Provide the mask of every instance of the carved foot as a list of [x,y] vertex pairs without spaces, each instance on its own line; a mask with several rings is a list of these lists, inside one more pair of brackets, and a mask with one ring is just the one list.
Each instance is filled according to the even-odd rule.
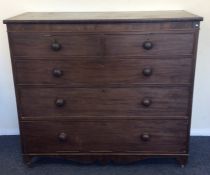
[[188,156],[180,156],[176,158],[176,159],[181,166],[181,168],[184,168],[187,164],[188,160]]
[[28,155],[23,155],[23,160],[25,164],[29,167],[31,167],[33,159],[33,157]]

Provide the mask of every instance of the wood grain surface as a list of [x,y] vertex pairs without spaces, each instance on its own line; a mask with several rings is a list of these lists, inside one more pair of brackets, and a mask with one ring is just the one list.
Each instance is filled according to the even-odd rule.
[[3,21],[7,25],[13,71],[20,128],[23,157],[26,163],[31,163],[33,157],[40,156],[50,156],[67,158],[81,162],[93,162],[97,160],[102,163],[112,162],[130,162],[152,157],[169,157],[176,158],[182,166],[186,164],[189,152],[189,143],[192,103],[195,68],[198,38],[200,23],[203,18],[184,11],[164,11],[160,12],[151,12],[69,13],[26,13]]
[[[178,115],[188,115],[189,96],[190,92],[188,87],[172,87],[168,88],[164,87],[141,87],[139,88],[70,88],[21,88],[19,92],[20,96],[21,110],[21,116],[28,117],[38,117],[42,118],[46,117],[63,116],[122,116],[139,116],[143,115],[150,116],[158,116],[165,115],[163,116]],[[61,107],[56,106],[54,102],[58,99],[62,99],[65,101],[65,105]],[[151,100],[151,105],[146,107],[142,104],[144,99],[148,99]]]
[[[38,122],[24,122],[20,124],[23,130],[23,134],[25,149],[25,153],[59,153],[70,152],[97,153],[111,153],[113,152],[118,153],[122,152],[133,153],[138,152],[151,153],[186,153],[186,146],[187,138],[186,140],[187,121],[183,120],[164,120],[138,121],[134,122],[125,120],[121,121],[102,121],[94,121],[86,122],[82,121],[78,122]],[[148,140],[141,139],[145,134],[149,135]],[[61,134],[65,134],[67,136],[63,140],[60,138]]]
[[64,23],[69,22],[67,23],[76,22],[89,22],[93,21],[102,22],[123,22],[121,21],[131,22],[135,21],[136,22],[153,22],[158,21],[156,22],[165,21],[192,21],[190,20],[200,21],[204,19],[201,17],[185,11],[179,10],[176,11],[146,11],[114,12],[29,12],[4,20],[4,23],[59,23]]
[[[12,45],[11,46],[14,56],[21,57],[57,57],[82,56],[117,56],[121,55],[124,56],[159,55],[192,55],[193,51],[193,41],[194,37],[193,33],[174,33],[166,34],[162,33],[136,34],[106,34],[102,35],[98,34],[56,34],[50,33],[42,34],[38,33],[31,35],[31,33],[12,33],[10,34]],[[143,45],[147,40],[153,44],[153,48],[149,50],[144,49]],[[58,51],[54,51],[51,47],[55,41],[63,47]]]

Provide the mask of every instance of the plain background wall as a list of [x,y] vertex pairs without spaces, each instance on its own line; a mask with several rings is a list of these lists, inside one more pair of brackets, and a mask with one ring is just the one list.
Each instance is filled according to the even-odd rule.
[[6,31],[6,26],[1,23],[3,19],[28,11],[131,11],[170,10],[186,10],[204,17],[204,22],[201,23],[201,27],[198,52],[195,82],[193,107],[192,124],[192,135],[210,135],[210,58],[210,9],[209,11],[210,4],[210,0],[132,0],[60,0],[9,0],[0,0],[0,135],[9,134],[18,134],[19,130],[18,129],[16,106],[13,82],[8,43]]

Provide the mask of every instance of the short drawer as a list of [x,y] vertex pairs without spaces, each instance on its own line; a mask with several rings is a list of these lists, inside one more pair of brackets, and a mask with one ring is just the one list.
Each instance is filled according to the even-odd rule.
[[68,61],[30,60],[20,60],[16,61],[16,76],[18,84],[40,84],[61,85],[65,85],[73,87],[102,86],[114,86],[120,85],[127,86],[131,85],[150,84],[188,84],[192,82],[191,72],[192,68],[192,59],[182,57],[184,58],[164,59],[105,59],[96,59],[89,61],[86,60]]
[[96,56],[101,54],[101,41],[98,35],[90,34],[64,34],[60,33],[55,34],[51,33],[46,34],[44,33],[10,33],[9,36],[10,37],[12,54],[15,56],[24,57],[37,57],[35,58],[40,59],[39,57],[55,57],[78,56],[88,56],[86,55]]
[[109,55],[172,55],[192,55],[193,53],[194,34],[192,33],[151,33],[147,34],[143,34],[117,35],[107,35],[106,38],[106,54]]
[[152,87],[130,88],[33,88],[25,87],[27,88],[20,87],[18,91],[21,106],[20,115],[25,118],[30,117],[37,117],[41,118],[50,117],[54,117],[83,116],[108,116],[106,117],[115,116],[157,116],[184,116],[188,115],[189,109],[188,111],[190,92],[190,87]]
[[170,153],[186,153],[188,121],[182,120],[138,120],[134,121],[130,120],[122,120],[120,121],[114,120],[112,121],[67,121],[45,122],[47,121],[39,122],[22,122],[21,125],[24,149],[24,153],[62,153],[66,152],[73,153],[115,153],[119,152],[134,153],[138,152],[143,153],[165,154]]

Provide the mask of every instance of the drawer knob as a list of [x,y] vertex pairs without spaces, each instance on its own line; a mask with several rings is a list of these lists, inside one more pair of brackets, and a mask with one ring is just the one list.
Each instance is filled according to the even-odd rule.
[[151,76],[153,71],[151,68],[144,68],[143,71],[143,75],[146,76]]
[[53,69],[52,73],[54,77],[61,77],[63,75],[63,71],[59,69]]
[[53,51],[57,51],[61,50],[62,47],[60,43],[59,43],[55,40],[51,45],[51,47]]
[[59,107],[63,107],[65,104],[65,100],[63,99],[56,99],[55,102],[56,106]]
[[67,139],[67,134],[65,132],[61,132],[58,136],[58,139],[61,141],[66,141]]
[[144,98],[142,101],[142,105],[146,107],[148,107],[152,104],[152,100],[148,98]]
[[143,133],[141,136],[142,141],[149,141],[150,139],[150,135],[147,133]]
[[153,47],[153,43],[149,41],[145,41],[143,44],[143,48],[146,50],[151,50]]

